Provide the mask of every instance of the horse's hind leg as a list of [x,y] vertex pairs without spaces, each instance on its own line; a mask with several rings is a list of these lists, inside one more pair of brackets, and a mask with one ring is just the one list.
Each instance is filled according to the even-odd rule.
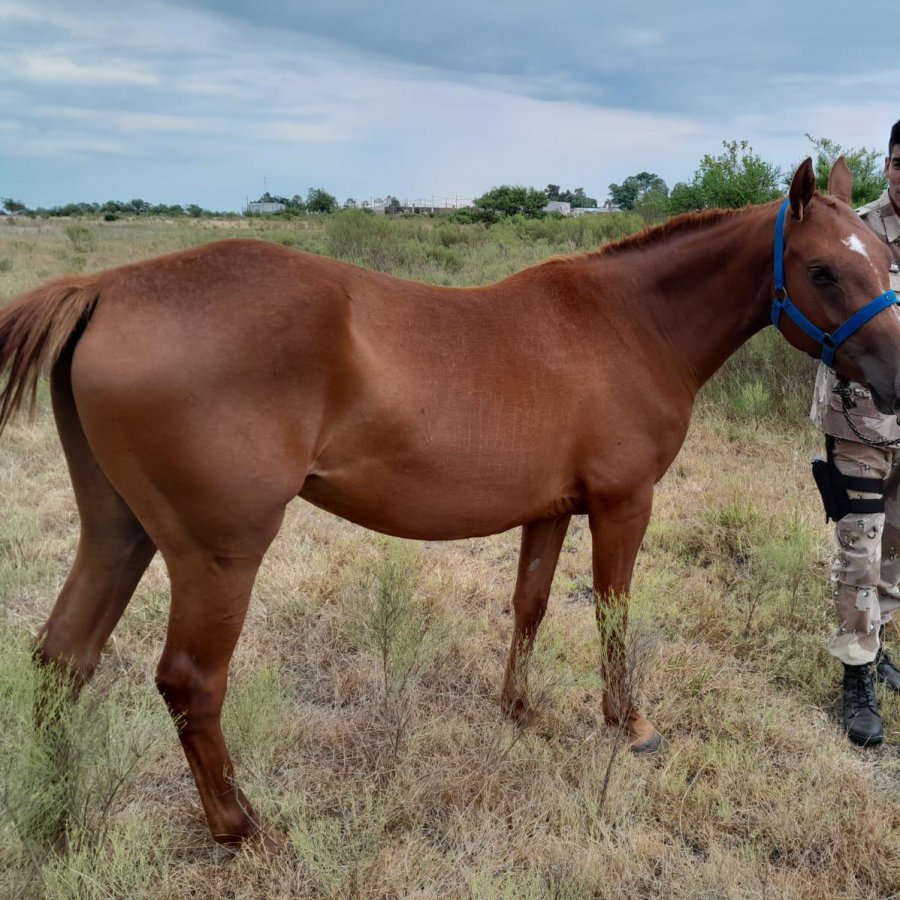
[[[60,782],[66,778],[67,743],[59,724],[57,699],[74,699],[95,670],[104,646],[127,605],[156,548],[132,512],[101,471],[86,440],[71,393],[68,356],[54,369],[51,379],[53,406],[58,432],[65,453],[80,516],[81,528],[75,561],[49,617],[40,632],[34,654],[40,672],[55,676],[39,680],[34,703],[34,715],[38,741],[43,742],[57,768],[47,776]],[[67,810],[54,802],[34,820],[42,837],[58,841],[64,833]],[[64,692],[57,698],[57,688]]]
[[262,832],[248,802],[234,783],[233,765],[221,731],[221,713],[226,692],[229,662],[242,628],[258,566],[282,519],[279,514],[262,529],[242,536],[240,552],[224,553],[198,548],[175,555],[164,552],[172,584],[172,606],[165,647],[157,670],[157,685],[177,725],[179,736],[202,802],[212,836],[221,844],[237,844]]
[[54,415],[69,469],[81,521],[81,530],[75,562],[50,615],[40,634],[35,654],[39,663],[54,665],[71,676],[76,692],[93,673],[104,645],[121,616],[156,549],[140,523],[100,469],[85,437],[72,395],[70,376],[70,355],[64,355],[52,372],[51,385]]
[[544,616],[559,555],[571,517],[565,516],[560,518],[529,523],[523,526],[516,584],[513,598],[514,630],[501,692],[501,704],[504,711],[516,721],[527,719],[527,666],[537,630]]

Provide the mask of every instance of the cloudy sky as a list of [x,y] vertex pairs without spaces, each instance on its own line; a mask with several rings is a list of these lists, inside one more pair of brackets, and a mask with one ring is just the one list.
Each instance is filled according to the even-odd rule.
[[288,196],[322,186],[342,200],[395,194],[402,199],[473,197],[500,183],[581,187],[602,201],[610,183],[646,168],[672,183],[689,178],[703,154],[720,152],[722,140],[746,139],[767,159],[788,168],[809,152],[806,132],[852,146],[882,147],[891,123],[900,117],[896,6],[880,0],[855,6],[823,0],[815,4],[761,0],[741,5],[712,0],[650,0],[629,4],[607,0],[255,0],[194,0],[180,3],[155,0],[0,0],[0,197],[11,196],[35,207],[76,200],[143,199],[236,209],[265,190]]

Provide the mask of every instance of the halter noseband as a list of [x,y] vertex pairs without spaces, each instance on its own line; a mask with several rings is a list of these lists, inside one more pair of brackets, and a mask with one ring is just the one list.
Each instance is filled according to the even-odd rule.
[[898,298],[893,290],[888,290],[858,310],[831,333],[824,332],[812,323],[793,303],[788,296],[785,285],[783,265],[783,256],[785,248],[784,223],[786,214],[790,201],[786,199],[779,210],[776,220],[774,236],[774,295],[771,313],[772,324],[779,332],[781,316],[784,311],[802,331],[822,347],[821,360],[827,367],[832,367],[836,349],[846,340],[883,309],[898,303]]

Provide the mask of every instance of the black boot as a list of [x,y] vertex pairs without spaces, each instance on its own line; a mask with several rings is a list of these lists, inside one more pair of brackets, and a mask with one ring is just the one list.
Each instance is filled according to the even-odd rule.
[[871,666],[867,664],[855,666],[844,664],[843,694],[841,719],[842,725],[850,740],[859,745],[872,746],[879,744],[883,741],[883,727],[875,695]]
[[874,677],[876,682],[883,683],[891,690],[896,692],[900,692],[900,669],[893,661],[884,648],[883,640],[884,636],[884,627],[882,626],[880,633],[880,644],[878,652],[875,659],[875,672]]

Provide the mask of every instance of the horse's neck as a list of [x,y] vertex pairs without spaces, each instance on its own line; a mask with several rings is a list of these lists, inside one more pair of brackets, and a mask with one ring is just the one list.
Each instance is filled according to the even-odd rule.
[[[633,309],[641,308],[650,351],[658,341],[658,353],[683,381],[688,390],[694,393],[746,340],[767,324],[771,299],[772,245],[775,214],[767,207],[753,207],[734,215],[678,230],[643,249],[624,250],[620,260],[631,268],[629,282],[638,295],[632,298]],[[641,253],[641,258],[626,259],[632,253]]]

